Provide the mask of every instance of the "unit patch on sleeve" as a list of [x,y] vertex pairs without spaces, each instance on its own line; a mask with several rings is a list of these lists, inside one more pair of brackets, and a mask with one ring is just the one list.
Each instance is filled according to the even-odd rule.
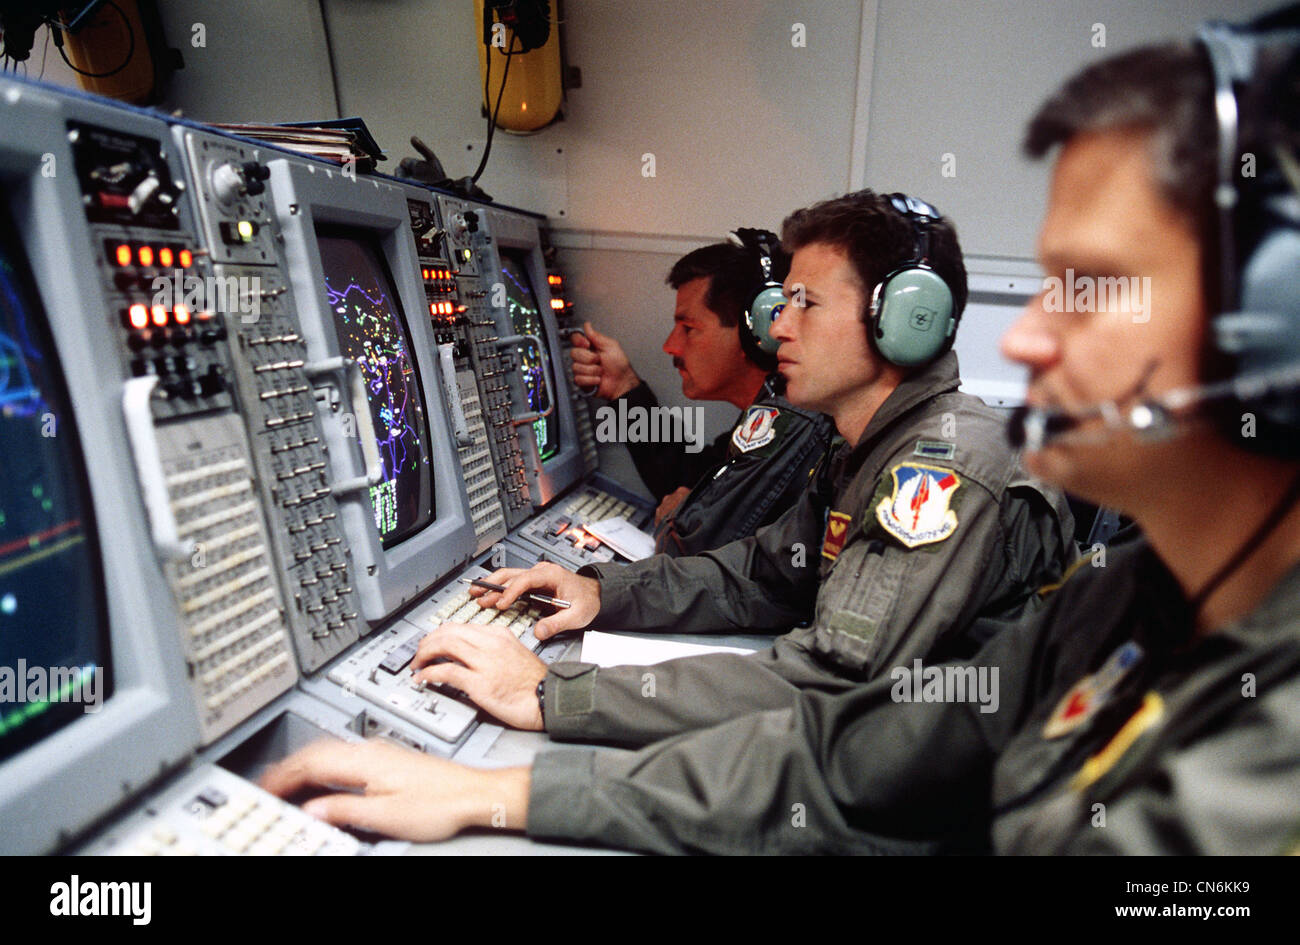
[[747,452],[761,448],[774,440],[776,435],[774,425],[781,412],[776,407],[754,405],[748,408],[744,417],[734,430],[731,438],[734,446],[742,452]]
[[836,560],[844,546],[852,519],[852,517],[842,512],[832,511],[829,514],[821,552],[822,556],[832,561]]
[[950,503],[962,483],[951,470],[915,463],[901,463],[892,468],[893,495],[883,498],[876,508],[877,519],[885,530],[909,548],[944,540],[954,533],[959,523]]

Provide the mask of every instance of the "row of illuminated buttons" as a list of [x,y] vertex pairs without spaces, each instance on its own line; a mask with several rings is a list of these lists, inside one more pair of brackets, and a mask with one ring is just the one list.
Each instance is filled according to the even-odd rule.
[[189,325],[194,318],[201,322],[205,322],[213,318],[214,313],[206,310],[192,312],[187,305],[179,304],[170,310],[162,304],[147,305],[143,303],[134,303],[120,312],[123,326],[130,329],[144,329],[151,326],[159,328],[165,327],[170,323],[182,326]]
[[430,314],[435,316],[440,315],[447,315],[460,314],[464,313],[467,309],[466,305],[454,303],[450,301],[440,301],[429,303]]
[[120,267],[138,266],[144,268],[172,268],[178,266],[183,269],[189,268],[193,263],[193,253],[188,247],[164,245],[156,247],[146,243],[120,243],[113,241],[106,241],[106,247],[110,258]]

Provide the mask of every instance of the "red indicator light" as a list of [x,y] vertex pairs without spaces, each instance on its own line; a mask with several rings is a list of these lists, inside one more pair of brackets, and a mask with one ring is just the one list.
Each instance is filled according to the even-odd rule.
[[551,305],[552,309],[557,310],[561,309],[565,306],[563,300],[559,299],[551,299]]
[[164,306],[160,305],[154,305],[151,309],[152,320],[154,325],[161,327],[166,325],[168,319],[167,312]]
[[130,324],[137,329],[142,329],[147,327],[149,318],[148,311],[143,304],[137,303],[130,306],[128,313]]
[[146,245],[138,248],[138,257],[139,265],[146,267],[151,267],[154,263],[154,253],[152,248]]
[[190,310],[184,304],[175,306],[173,314],[175,321],[179,324],[188,324],[191,319],[191,315]]
[[120,266],[129,266],[131,263],[132,254],[130,246],[126,244],[119,244],[114,251],[116,263]]
[[163,247],[159,249],[157,257],[159,265],[165,268],[169,268],[173,266],[174,262],[174,253],[172,249],[168,247]]
[[188,268],[192,265],[193,259],[192,252],[188,249],[181,249],[178,255],[179,263],[182,268]]
[[430,303],[429,308],[430,314],[433,315],[437,314],[436,303]]
[[562,279],[560,276],[552,274],[553,275],[548,275],[548,284],[553,285],[559,285],[562,283]]

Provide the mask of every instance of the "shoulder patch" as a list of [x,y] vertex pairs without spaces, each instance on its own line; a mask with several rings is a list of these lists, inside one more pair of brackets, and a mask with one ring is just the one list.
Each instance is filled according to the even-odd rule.
[[778,408],[769,406],[750,406],[743,418],[733,431],[731,439],[733,445],[742,452],[747,452],[761,448],[774,440],[776,435],[774,425],[781,412]]
[[909,548],[945,540],[956,531],[959,521],[949,505],[962,483],[952,470],[916,463],[900,463],[892,468],[893,494],[882,499],[876,508],[876,516],[883,528]]
[[836,560],[844,546],[852,519],[850,515],[836,511],[830,511],[828,518],[821,554],[824,557],[832,561]]

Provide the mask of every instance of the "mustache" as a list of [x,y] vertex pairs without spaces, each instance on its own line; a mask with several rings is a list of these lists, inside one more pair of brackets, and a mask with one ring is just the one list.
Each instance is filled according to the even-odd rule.
[[684,369],[685,367],[684,361],[679,358],[675,357],[671,359],[674,369]]

